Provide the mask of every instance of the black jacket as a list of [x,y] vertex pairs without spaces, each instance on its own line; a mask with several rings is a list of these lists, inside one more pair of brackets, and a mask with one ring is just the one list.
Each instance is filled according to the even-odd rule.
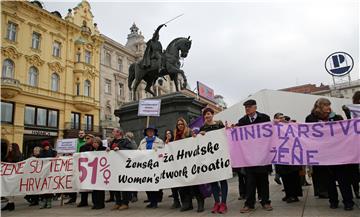
[[[254,124],[262,123],[266,122],[270,122],[271,120],[269,116],[263,113],[257,112],[257,116],[255,120],[251,123],[249,117],[246,115],[241,118],[236,125],[237,126],[244,126]],[[271,172],[272,170],[272,165],[267,165],[263,166],[246,167],[244,172],[259,173],[264,173]]]
[[130,140],[126,138],[122,138],[120,139],[113,139],[110,144],[110,149],[113,150],[116,146],[117,148],[118,146],[119,150],[133,150],[133,146]]
[[85,144],[81,146],[79,150],[79,152],[84,152],[93,151],[94,149],[92,145],[90,144]]
[[99,146],[98,149],[94,149],[94,151],[105,151],[106,149],[107,148],[103,146]]
[[207,132],[215,130],[221,129],[225,127],[223,123],[221,122],[223,121],[215,121],[215,124],[214,125],[210,125],[204,124],[200,129],[200,131],[204,131]]
[[53,149],[49,148],[51,149],[47,150],[43,149],[40,153],[39,158],[45,158],[56,157],[57,155],[57,151]]
[[[312,113],[306,117],[305,122],[307,123],[318,122],[322,121],[316,114]],[[338,121],[343,120],[343,117],[340,115],[336,115],[338,114],[331,113],[329,119],[328,117],[328,121]]]

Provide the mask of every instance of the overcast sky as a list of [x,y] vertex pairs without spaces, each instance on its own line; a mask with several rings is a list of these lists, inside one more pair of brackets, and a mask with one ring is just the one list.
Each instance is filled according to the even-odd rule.
[[[196,88],[196,81],[200,81],[214,89],[215,93],[223,95],[227,103],[231,105],[262,89],[278,89],[310,83],[318,84],[322,83],[331,84],[332,78],[326,71],[324,67],[324,61],[329,54],[338,51],[348,52],[354,59],[355,65],[351,74],[352,80],[359,79],[359,1],[355,0],[323,1],[267,1],[213,2],[158,2],[90,1],[95,21],[98,25],[100,32],[125,45],[129,29],[134,21],[147,40],[151,37],[157,26],[178,15],[184,13],[182,17],[170,23],[160,31],[160,40],[165,48],[172,39],[182,36],[191,36],[193,43],[188,56],[185,60],[183,68],[188,78],[192,89]],[[65,17],[68,8],[74,8],[79,1],[44,2],[45,8],[50,11],[57,10]]]

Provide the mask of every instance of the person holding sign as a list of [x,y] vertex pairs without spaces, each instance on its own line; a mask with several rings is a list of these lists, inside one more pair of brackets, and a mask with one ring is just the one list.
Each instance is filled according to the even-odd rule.
[[[80,150],[80,146],[81,148],[86,142],[85,138],[85,134],[84,130],[79,130],[78,135],[78,137],[76,141],[76,152],[77,154]],[[70,199],[66,202],[63,204],[72,204],[76,202],[77,194],[76,192],[72,193],[69,193],[69,195]]]
[[[79,150],[80,152],[84,152],[93,151],[94,149],[92,145],[93,145],[94,139],[94,135],[90,134],[86,134],[85,138],[86,142],[85,144],[81,146]],[[80,192],[81,198],[80,203],[76,206],[79,207],[84,207],[88,206],[88,194],[90,194],[86,191],[87,192]]]
[[[8,145],[8,151],[5,157],[4,162],[10,163],[14,163],[19,162],[22,160],[22,155],[20,151],[19,147],[17,143],[10,143],[12,144]],[[8,211],[13,211],[15,208],[14,200],[15,198],[14,196],[10,196],[8,202],[5,207],[2,208],[1,211],[10,210]]]
[[[256,188],[258,191],[259,196],[261,199],[261,204],[263,208],[268,211],[274,210],[272,209],[271,202],[269,199],[269,186],[268,175],[272,170],[272,165],[268,165],[264,166],[245,167],[247,192],[246,198],[245,205],[240,211],[242,213],[248,213],[254,210],[255,206],[256,198]],[[242,126],[260,123],[269,122],[271,121],[269,116],[263,113],[257,112],[256,100],[250,99],[244,102],[245,111],[246,115],[241,118],[235,126]]]
[[[130,140],[124,137],[123,131],[118,128],[114,128],[112,132],[114,138],[113,139],[110,143],[108,148],[107,151],[114,150],[114,151],[125,150],[132,150],[132,145]],[[109,193],[113,193],[115,197],[115,204],[112,210],[125,210],[129,208],[129,202],[130,192],[126,191],[112,191]]]
[[[172,203],[171,209],[176,209],[181,207],[180,199],[179,198],[179,189],[178,187],[176,188],[171,188],[173,200],[173,205]],[[164,140],[166,145],[173,141],[174,141],[174,135],[172,131],[173,130],[168,129],[166,130],[165,131]]]
[[[339,204],[336,182],[337,180],[343,199],[344,209],[349,211],[352,210],[354,205],[352,192],[351,187],[351,175],[349,172],[349,165],[332,165],[328,166],[313,166],[313,175],[314,191],[317,191],[316,187],[327,186],[327,190],[330,204],[330,208],[334,209],[338,208],[338,202]],[[336,114],[332,111],[331,107],[331,103],[328,99],[324,98],[319,98],[315,103],[310,115],[306,116],[306,122],[327,122],[338,121],[343,120],[342,116]]]
[[[93,190],[92,195],[93,206],[92,209],[101,209],[105,208],[105,191],[103,190]],[[104,151],[107,149],[103,145],[101,138],[97,137],[95,137],[92,145],[94,149],[94,151]]]
[[[197,199],[198,207],[197,212],[203,212],[204,210],[204,198],[200,191],[199,187],[200,186],[197,185],[193,186],[189,186],[181,187],[179,190],[182,206],[180,210],[181,212],[191,210],[193,209],[192,200],[193,196]],[[180,117],[181,118],[178,118],[176,123],[176,127],[174,131],[174,140],[179,140],[191,137],[193,136],[192,131],[188,126],[187,123],[184,118]]]
[[[359,164],[352,164],[350,165],[349,165],[352,176],[352,182],[351,180],[353,190],[356,198],[359,199],[360,199],[360,194],[359,187],[360,177]],[[353,96],[352,98],[353,102],[353,104],[360,104],[360,91],[356,91]],[[343,110],[348,120],[352,118],[350,109],[345,105],[343,106]]]
[[[57,151],[53,149],[52,148],[49,142],[49,141],[46,140],[41,143],[43,147],[43,151],[42,149],[39,156],[39,158],[53,158],[57,156]],[[45,208],[51,208],[52,206],[52,200],[53,194],[44,194],[40,197],[42,197],[42,204],[40,208],[42,209]]]
[[[158,137],[157,133],[157,129],[153,126],[150,126],[145,129],[144,130],[144,134],[145,138],[141,140],[138,150],[156,150],[164,148],[164,142]],[[145,192],[147,193],[150,204],[147,205],[146,208],[158,208],[158,203],[160,196],[161,192],[159,191],[149,191]]]
[[[220,183],[221,188],[219,188],[219,182],[215,182],[211,183],[211,187],[213,195],[215,202],[213,209],[210,211],[213,213],[218,213],[225,214],[227,211],[227,207],[226,203],[228,191],[228,185],[227,180],[221,180]],[[217,121],[213,120],[214,114],[214,110],[208,107],[207,107],[203,110],[202,114],[204,119],[204,124],[200,129],[200,134],[203,135],[207,132],[224,128],[225,127],[223,123],[221,121]],[[221,191],[221,203],[220,200],[220,189]]]

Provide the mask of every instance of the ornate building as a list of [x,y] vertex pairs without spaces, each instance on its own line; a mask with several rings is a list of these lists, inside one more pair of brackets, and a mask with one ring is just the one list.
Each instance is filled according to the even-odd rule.
[[89,132],[99,133],[99,118],[100,108],[99,83],[100,47],[103,42],[96,25],[93,21],[93,17],[89,3],[85,1],[81,2],[63,18],[58,11],[50,12],[44,9],[39,1],[2,1],[1,25],[2,29],[1,59],[2,63],[1,86],[1,128],[2,144],[14,142],[18,143],[25,156],[29,155],[32,148],[45,140],[50,140],[53,145],[58,138],[71,137],[76,137],[78,129],[84,129]]

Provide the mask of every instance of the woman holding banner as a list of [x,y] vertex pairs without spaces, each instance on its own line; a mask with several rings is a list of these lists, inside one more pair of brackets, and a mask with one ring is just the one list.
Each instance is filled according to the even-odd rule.
[[[8,151],[5,157],[4,162],[10,163],[14,163],[19,162],[22,160],[22,155],[20,151],[19,147],[17,143],[11,143],[8,147]],[[16,208],[15,207],[14,201],[15,197],[14,196],[10,196],[8,199],[8,202],[6,206],[1,209],[1,211],[7,210],[12,211]]]
[[[93,190],[92,195],[92,199],[93,205],[92,209],[101,209],[105,208],[105,191],[103,190]],[[104,151],[107,149],[103,145],[101,138],[97,137],[95,137],[93,142],[92,145],[94,149],[94,151]]]
[[[141,141],[138,149],[141,150],[155,150],[159,149],[164,148],[164,143],[157,135],[157,130],[154,126],[150,126],[145,129],[144,130],[144,134],[145,138]],[[146,208],[158,208],[158,204],[160,196],[162,192],[160,191],[149,191],[145,192],[147,193],[150,204],[147,205]]]
[[[176,209],[181,207],[181,205],[179,197],[179,188],[171,188],[173,200],[173,205],[172,203],[171,209]],[[167,129],[166,131],[165,129],[164,141],[166,145],[175,140],[174,139],[173,131],[169,129]]]
[[[192,200],[193,196],[197,199],[198,207],[197,212],[203,212],[204,210],[204,198],[200,191],[199,187],[200,186],[196,185],[194,186],[185,186],[180,188],[179,190],[181,202],[182,205],[180,210],[181,212],[191,210],[193,209]],[[181,117],[177,119],[176,126],[174,132],[174,141],[175,141],[191,137],[193,136],[192,131],[188,126],[188,125],[184,118]]]
[[[46,140],[41,143],[43,147],[43,148],[40,153],[39,158],[52,158],[57,156],[57,151],[56,151],[53,149],[52,149],[50,144],[49,141]],[[47,208],[51,208],[52,206],[52,200],[53,194],[44,194],[41,196],[42,200],[42,204],[40,207],[40,209]]]
[[[219,182],[215,182],[211,183],[211,187],[213,195],[215,202],[213,209],[210,211],[213,213],[219,213],[223,214],[227,212],[227,207],[226,203],[228,191],[228,185],[227,180],[222,180]],[[214,118],[214,110],[208,107],[207,107],[203,110],[202,114],[204,119],[204,124],[200,129],[200,134],[203,135],[207,132],[224,128],[224,124],[220,121],[214,121],[213,116]],[[220,200],[220,190],[221,192],[221,203]],[[220,182],[220,186],[219,188],[219,184]]]
[[[300,174],[301,166],[291,165],[275,165],[275,169],[277,174],[279,174],[283,182],[284,189],[285,193],[285,197],[281,200],[289,203],[297,202],[299,201],[298,196],[302,196],[302,190]],[[285,118],[285,116],[281,113],[276,113],[274,116],[274,122],[279,123],[279,122],[284,123],[288,123],[288,122]]]
[[[354,203],[351,188],[351,176],[348,165],[332,165],[328,166],[313,166],[313,176],[314,191],[317,191],[316,186],[318,189],[323,186],[327,186],[327,190],[330,204],[330,208],[334,209],[338,208],[338,203],[339,203],[337,190],[336,185],[336,181],[338,181],[339,186],[343,199],[344,209],[348,211],[353,210]],[[343,120],[342,116],[335,114],[331,109],[331,103],[328,99],[324,98],[319,98],[315,103],[310,115],[306,116],[306,122],[323,122],[338,121]],[[318,192],[319,196],[323,192]]]

